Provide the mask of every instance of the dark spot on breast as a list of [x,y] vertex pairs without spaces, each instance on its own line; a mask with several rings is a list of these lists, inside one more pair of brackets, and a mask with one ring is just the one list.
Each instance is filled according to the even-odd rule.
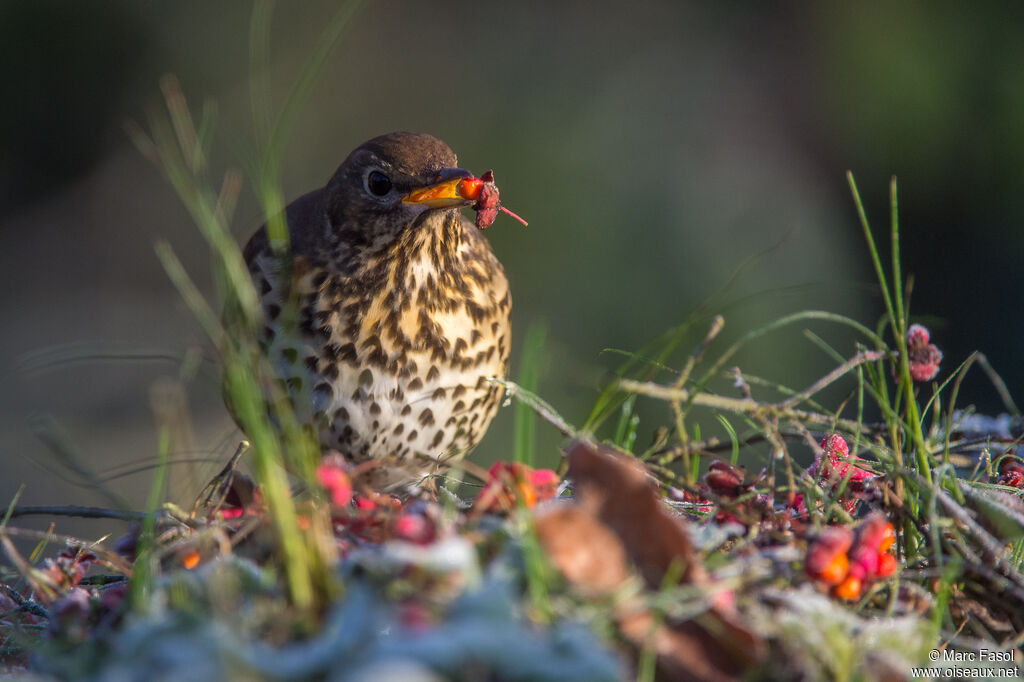
[[274,304],[269,304],[266,309],[266,315],[268,320],[273,321],[280,315],[281,309],[280,305]]
[[438,401],[444,399],[446,396],[446,389],[442,387],[435,390],[431,397],[432,401]]
[[432,365],[427,375],[427,381],[432,381],[438,378],[440,373],[438,368],[436,365]]
[[410,442],[415,441],[418,436],[418,431],[414,429],[408,434],[407,439],[407,441]]
[[404,425],[403,423],[399,423],[394,429],[393,431],[394,435],[398,436],[402,434],[404,430]]
[[478,340],[482,338],[482,334],[478,329],[474,327],[471,331],[471,337],[470,344],[475,345]]
[[458,398],[464,395],[467,391],[467,386],[460,384],[454,388],[452,395],[453,398]]
[[307,335],[312,335],[315,331],[316,325],[308,308],[304,308],[300,316],[299,327],[302,332]]
[[342,310],[344,319],[351,320],[358,320],[362,318],[364,306],[361,302],[357,300],[344,306]]
[[340,407],[335,411],[333,419],[346,422],[349,421],[350,417],[348,410],[344,407]]
[[381,415],[381,408],[378,402],[375,401],[371,403],[369,410],[372,415]]
[[316,372],[317,369],[318,359],[316,356],[311,355],[304,358],[304,363],[307,368],[312,372]]
[[444,438],[445,433],[444,430],[438,430],[433,439],[430,447],[434,448],[438,447]]
[[411,391],[416,391],[422,389],[423,385],[422,381],[419,377],[415,377],[408,385],[408,389]]
[[421,413],[418,419],[421,426],[429,426],[435,424],[435,419],[432,410],[429,408],[425,408]]
[[411,406],[407,404],[402,408],[400,415],[401,413],[401,416],[408,416],[411,412]]
[[338,360],[344,361],[355,364],[357,360],[357,351],[355,345],[352,343],[347,343],[338,347],[337,356]]
[[333,388],[329,383],[325,382],[320,382],[315,385],[314,391],[329,396],[333,396]]
[[358,380],[360,386],[369,386],[373,384],[374,379],[373,372],[369,369],[364,369],[360,374]]
[[453,407],[453,412],[459,412],[464,410],[466,406],[465,402],[462,400],[458,400]]
[[380,346],[377,346],[367,357],[367,362],[378,367],[385,367],[387,364],[387,357]]
[[470,300],[466,300],[465,304],[466,312],[473,321],[478,323],[481,321],[485,314],[483,307]]
[[301,391],[303,386],[303,382],[301,378],[297,377],[291,377],[286,380],[286,384],[289,390],[294,391]]

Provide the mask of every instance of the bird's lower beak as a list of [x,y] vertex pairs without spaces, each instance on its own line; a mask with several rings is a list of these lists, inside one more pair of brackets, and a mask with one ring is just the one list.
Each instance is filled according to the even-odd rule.
[[403,203],[423,205],[432,208],[438,208],[464,206],[474,202],[479,194],[479,187],[482,181],[474,177],[467,171],[460,169],[447,169],[439,174],[438,181],[425,187],[415,189],[402,199]]

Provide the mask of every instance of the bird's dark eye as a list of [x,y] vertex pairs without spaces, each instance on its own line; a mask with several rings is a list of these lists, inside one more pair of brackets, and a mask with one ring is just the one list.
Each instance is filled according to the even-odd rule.
[[380,197],[387,195],[392,190],[392,183],[389,177],[380,171],[373,171],[368,174],[366,181],[366,186],[369,192],[374,195]]

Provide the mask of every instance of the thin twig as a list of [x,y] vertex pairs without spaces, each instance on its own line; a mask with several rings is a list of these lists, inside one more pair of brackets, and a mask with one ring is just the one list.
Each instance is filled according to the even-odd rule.
[[30,599],[23,596],[15,589],[5,584],[0,584],[0,587],[9,598],[17,604],[19,610],[38,617],[49,619],[49,611],[41,605]]
[[622,378],[618,383],[619,388],[625,391],[667,401],[676,400],[691,401],[691,404],[734,412],[753,416],[758,413],[776,413],[783,418],[829,425],[836,424],[851,432],[870,433],[870,429],[856,421],[804,410],[789,408],[781,411],[777,405],[770,403],[760,403],[755,400],[732,398],[704,392],[692,393],[686,389],[676,389],[672,387],[652,382],[643,382]]
[[809,398],[840,378],[845,374],[859,365],[869,362],[873,362],[888,357],[888,353],[884,351],[862,351],[828,373],[806,389],[777,404],[778,408],[783,410]]

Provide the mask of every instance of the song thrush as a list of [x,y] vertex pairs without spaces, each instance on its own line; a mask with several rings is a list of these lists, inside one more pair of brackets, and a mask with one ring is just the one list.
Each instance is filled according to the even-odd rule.
[[253,235],[243,251],[265,315],[261,342],[301,421],[314,429],[324,450],[336,450],[352,463],[376,460],[365,479],[379,491],[409,485],[461,458],[478,443],[496,413],[503,389],[485,379],[504,376],[508,365],[510,293],[503,269],[480,230],[461,215],[460,209],[470,204],[463,181],[481,183],[457,165],[456,156],[446,144],[430,135],[401,132],[375,137],[352,152],[325,186],[292,202],[285,211],[290,243],[285,257],[272,251],[265,225]]

